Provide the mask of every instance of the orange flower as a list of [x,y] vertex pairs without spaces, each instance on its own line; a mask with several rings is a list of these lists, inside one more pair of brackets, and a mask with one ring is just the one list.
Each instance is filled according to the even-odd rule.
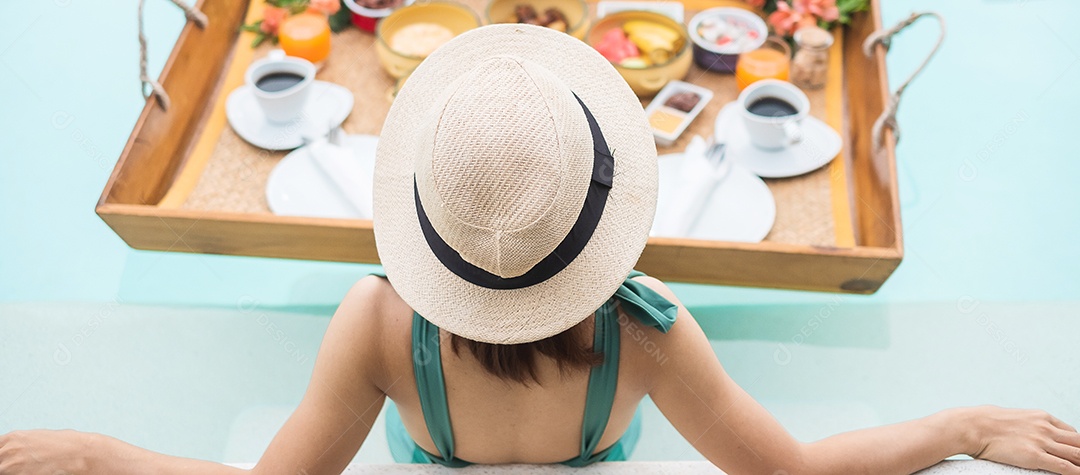
[[811,14],[825,21],[830,22],[837,20],[839,17],[839,11],[834,0],[795,0],[794,8],[798,11]]
[[310,0],[309,4],[309,8],[328,15],[332,15],[338,12],[341,5],[339,0]]
[[276,7],[270,5],[266,5],[263,14],[263,19],[260,25],[260,28],[263,33],[270,35],[275,35],[277,32],[280,25],[288,14],[288,10],[284,8]]

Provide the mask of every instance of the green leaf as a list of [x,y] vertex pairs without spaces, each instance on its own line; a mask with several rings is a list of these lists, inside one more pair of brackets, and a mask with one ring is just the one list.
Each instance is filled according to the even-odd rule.
[[331,30],[336,33],[345,29],[351,25],[351,12],[343,3],[336,14],[329,16],[329,23]]
[[242,31],[255,32],[261,32],[261,25],[264,20],[259,20],[252,24],[246,24],[241,27]]
[[838,11],[839,9],[842,14],[849,14],[855,12],[863,11],[867,9],[869,5],[869,0],[841,0],[837,2]]
[[837,22],[841,24],[849,24],[853,13],[867,10],[869,6],[869,0],[837,0],[837,7],[839,11],[839,15]]
[[261,44],[268,38],[266,34],[260,31],[256,36],[251,45],[252,49],[257,47]]
[[281,8],[285,8],[291,10],[291,11],[300,8],[306,7],[308,0],[266,0],[266,3],[273,6]]

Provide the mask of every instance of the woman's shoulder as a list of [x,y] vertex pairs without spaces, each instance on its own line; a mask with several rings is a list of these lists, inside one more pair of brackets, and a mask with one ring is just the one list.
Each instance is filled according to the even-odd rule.
[[685,338],[684,327],[697,325],[692,316],[686,310],[672,291],[663,281],[647,275],[638,275],[630,279],[658,294],[677,308],[668,310],[678,313],[665,332],[656,325],[651,325],[629,316],[620,316],[620,324],[624,341],[622,345],[625,357],[636,364],[634,366],[641,369],[651,382],[659,371],[668,364],[672,347],[680,345]]
[[355,325],[362,325],[370,331],[374,329],[378,333],[400,327],[404,321],[411,321],[412,310],[396,291],[386,278],[375,274],[371,274],[361,278],[350,288],[339,307],[339,313],[342,318],[353,320]]
[[394,358],[387,354],[401,347],[400,343],[402,330],[411,328],[411,320],[412,310],[397,293],[386,279],[375,275],[369,275],[359,279],[346,293],[332,319],[330,328],[348,340],[348,345],[364,355],[364,359],[377,367],[385,368],[385,363]]
[[637,274],[629,279],[643,285],[649,289],[659,294],[670,302],[680,305],[675,295],[664,282],[654,277],[644,274]]
[[371,310],[399,310],[407,305],[395,290],[386,277],[380,274],[368,274],[360,279],[351,287],[342,302],[348,301],[361,305]]
[[682,340],[688,337],[687,333],[691,334],[690,338],[697,338],[701,332],[700,327],[689,311],[681,302],[676,295],[665,283],[660,280],[650,276],[644,275],[632,278],[636,281],[644,285],[658,294],[676,306],[677,316],[674,323],[669,331],[665,332],[656,331],[664,336],[660,338],[670,341],[677,341]]
[[670,288],[662,281],[651,276],[643,274],[632,277],[631,279],[644,285],[650,289],[658,293],[669,301],[681,307],[681,303]]

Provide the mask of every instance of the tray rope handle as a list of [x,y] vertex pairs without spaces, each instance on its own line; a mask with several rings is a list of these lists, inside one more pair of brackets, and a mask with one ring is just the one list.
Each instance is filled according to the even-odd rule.
[[869,57],[873,55],[875,45],[880,44],[888,51],[894,36],[923,17],[931,16],[937,19],[940,26],[940,33],[936,43],[932,49],[922,62],[890,96],[888,103],[882,113],[875,122],[872,129],[872,140],[877,150],[883,146],[883,130],[885,126],[893,130],[896,142],[900,137],[900,129],[896,117],[901,97],[907,87],[923,70],[941,47],[946,35],[946,24],[943,16],[934,11],[925,11],[923,12],[914,12],[907,18],[899,22],[891,28],[879,30],[872,33],[866,38],[863,44],[863,53]]
[[[138,25],[140,49],[140,71],[141,91],[144,98],[149,100],[152,96],[156,98],[159,105],[163,110],[168,110],[170,103],[169,96],[161,84],[156,80],[150,77],[147,72],[147,42],[144,30],[143,12],[145,0],[139,0],[138,7]],[[187,21],[192,21],[201,28],[205,28],[209,22],[205,14],[194,6],[190,6],[182,0],[171,0],[171,2],[184,11]]]

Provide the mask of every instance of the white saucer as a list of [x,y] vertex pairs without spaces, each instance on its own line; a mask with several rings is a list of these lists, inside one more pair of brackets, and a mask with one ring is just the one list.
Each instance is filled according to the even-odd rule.
[[[737,163],[732,163],[731,169],[711,194],[699,217],[686,237],[697,239],[744,242],[760,242],[767,236],[775,221],[776,209],[772,193],[761,179]],[[682,153],[659,156],[659,186],[657,213],[672,212],[665,207],[680,185],[679,181]]]
[[817,118],[807,117],[802,121],[803,139],[797,144],[778,150],[764,150],[752,144],[747,130],[736,105],[730,104],[723,108],[717,116],[714,136],[716,141],[727,143],[727,156],[757,175],[766,178],[786,178],[804,174],[817,169],[831,161],[841,150],[841,138],[837,132]]
[[271,211],[279,215],[355,219],[371,219],[370,210],[358,210],[353,203],[360,202],[371,203],[373,176],[378,137],[367,135],[346,135],[343,141],[343,146],[350,148],[354,159],[336,165],[337,171],[357,177],[356,182],[366,184],[366,188],[349,191],[368,196],[358,196],[351,200],[344,196],[322,167],[312,157],[307,146],[295,150],[284,157],[270,173],[266,188],[266,198]]
[[257,147],[269,150],[288,150],[303,146],[303,135],[306,130],[314,128],[319,132],[327,131],[340,125],[351,112],[354,101],[353,94],[346,88],[329,82],[314,80],[310,87],[309,98],[299,119],[293,122],[278,124],[267,121],[249,86],[244,85],[234,90],[229,96],[226,102],[226,114],[230,125],[242,139]]

